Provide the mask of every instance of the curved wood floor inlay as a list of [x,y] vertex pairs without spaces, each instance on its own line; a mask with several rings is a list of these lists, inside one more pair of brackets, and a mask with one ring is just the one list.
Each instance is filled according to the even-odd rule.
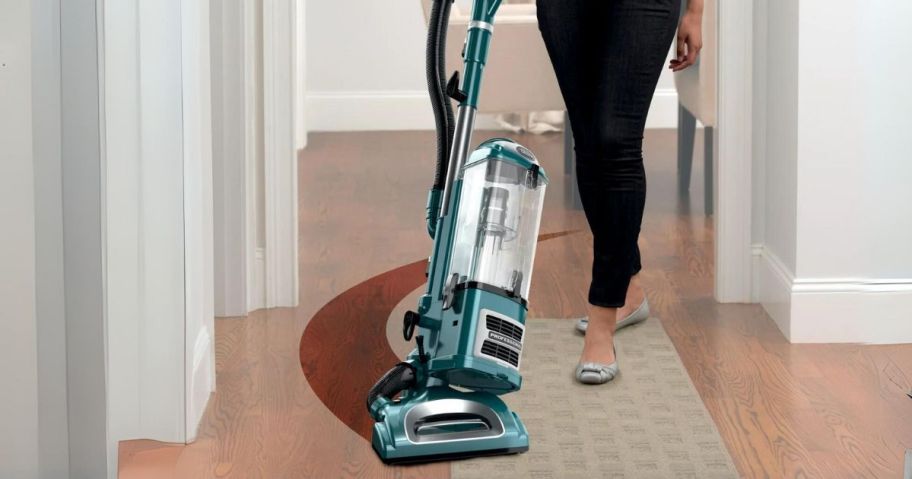
[[[370,441],[374,422],[367,412],[365,403],[368,391],[378,378],[401,359],[392,350],[386,337],[386,323],[397,304],[408,294],[425,283],[426,259],[422,259],[369,278],[338,295],[316,312],[303,333],[300,345],[300,360],[303,372],[312,389],[326,407],[353,431]],[[572,230],[539,235],[538,242],[544,241],[576,233]],[[328,342],[333,347],[325,347]]]

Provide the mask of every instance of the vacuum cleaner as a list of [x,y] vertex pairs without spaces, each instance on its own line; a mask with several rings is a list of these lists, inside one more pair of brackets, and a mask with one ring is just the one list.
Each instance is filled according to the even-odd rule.
[[[427,40],[427,79],[437,130],[437,164],[435,180],[428,196],[426,222],[433,246],[426,273],[428,289],[418,302],[417,311],[408,311],[403,318],[403,337],[417,345],[405,359],[387,372],[369,391],[366,405],[374,421],[371,446],[385,463],[419,462],[528,451],[529,439],[523,422],[498,396],[520,390],[522,379],[519,371],[524,338],[528,296],[545,190],[549,179],[531,151],[509,139],[497,138],[485,141],[469,152],[482,78],[500,0],[475,0],[463,50],[464,74],[461,80],[458,70],[444,82],[446,32],[452,0],[433,0]],[[455,119],[450,99],[458,103]]]

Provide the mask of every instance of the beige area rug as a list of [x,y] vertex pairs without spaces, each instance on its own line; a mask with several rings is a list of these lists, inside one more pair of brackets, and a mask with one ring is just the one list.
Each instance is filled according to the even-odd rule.
[[[621,370],[620,376],[607,385],[589,386],[576,383],[573,373],[584,338],[574,331],[574,321],[555,319],[528,319],[522,360],[523,388],[519,391],[502,397],[520,416],[530,435],[530,450],[523,454],[452,461],[452,478],[457,479],[523,478],[538,479],[611,478],[618,479],[685,478],[714,479],[739,477],[724,444],[659,320],[652,319],[620,331],[616,340]],[[412,347],[401,336],[401,314],[414,304],[421,292],[417,291],[401,302],[392,315],[387,330],[392,348],[404,356]]]
[[522,362],[523,388],[504,398],[525,423],[530,437],[530,451],[524,454],[452,462],[453,479],[506,477],[545,479],[596,478],[692,478],[709,479],[738,477],[724,444],[659,320],[651,318],[645,322],[620,331],[616,340],[621,370],[620,376],[607,385],[589,386],[576,383],[573,373],[584,338],[573,331],[573,321],[532,319],[528,321]]

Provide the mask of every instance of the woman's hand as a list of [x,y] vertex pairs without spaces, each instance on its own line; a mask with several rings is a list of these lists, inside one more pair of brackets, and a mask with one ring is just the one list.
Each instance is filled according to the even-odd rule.
[[690,0],[688,3],[688,9],[682,17],[677,32],[676,54],[677,56],[670,61],[669,68],[675,72],[680,71],[692,65],[696,62],[702,46],[702,0]]

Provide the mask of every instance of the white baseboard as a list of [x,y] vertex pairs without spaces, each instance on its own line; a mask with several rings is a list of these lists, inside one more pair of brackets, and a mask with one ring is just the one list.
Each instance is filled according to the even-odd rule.
[[678,112],[678,100],[677,91],[673,88],[656,89],[647,118],[646,125],[646,129],[659,128],[677,128]]
[[253,283],[250,299],[250,303],[248,306],[248,312],[265,308],[266,306],[266,282],[265,249],[259,246],[255,251],[254,260]]
[[892,281],[844,279],[799,279],[792,285],[792,311],[791,342],[836,342],[882,344],[912,343],[912,280]]
[[753,248],[759,257],[758,288],[757,294],[761,304],[777,325],[788,340],[795,343],[791,335],[791,302],[792,298],[791,287],[793,280],[793,275],[788,267],[772,251],[762,246]]
[[189,385],[186,424],[186,442],[190,443],[196,439],[197,431],[211,394],[214,389],[215,373],[210,357],[214,357],[212,338],[208,328],[204,327],[200,330],[194,343],[190,384]]
[[789,268],[769,249],[759,247],[759,294],[760,302],[789,341],[793,343],[859,343],[882,344],[912,343],[912,279],[807,278],[796,278]]
[[[433,115],[426,91],[350,91],[328,92],[308,92],[306,100],[306,123],[309,131],[379,131],[402,130],[431,130],[434,124]],[[675,128],[677,124],[677,92],[673,89],[657,89],[647,121],[647,128]],[[480,115],[476,128],[481,129],[497,129],[496,122],[486,120]]]
[[751,303],[761,303],[760,293],[761,277],[762,259],[763,245],[755,243],[751,245]]

